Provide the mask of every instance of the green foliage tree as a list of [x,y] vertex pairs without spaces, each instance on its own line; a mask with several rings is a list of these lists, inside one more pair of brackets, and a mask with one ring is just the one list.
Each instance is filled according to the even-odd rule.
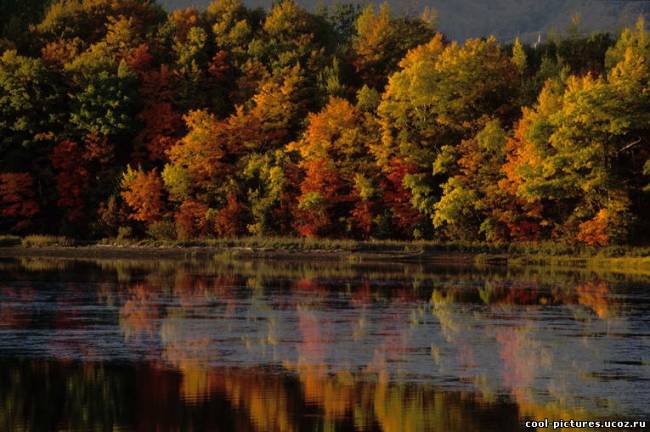
[[384,132],[385,156],[396,155],[424,166],[431,166],[444,144],[457,142],[483,127],[488,113],[503,118],[506,125],[510,122],[513,114],[517,87],[516,69],[508,57],[502,52],[495,39],[467,41],[463,46],[453,43],[446,47],[441,35],[437,35],[428,43],[410,51],[400,64],[401,70],[390,77],[389,82],[378,109]]
[[107,136],[118,136],[127,134],[133,130],[134,125],[136,84],[135,86],[135,78],[124,63],[116,75],[103,70],[95,75],[85,76],[80,91],[72,97],[71,104],[72,109],[70,119],[70,124],[81,133],[97,133]]
[[64,87],[56,73],[48,69],[41,60],[22,56],[12,49],[4,52],[0,58],[0,137],[0,169],[27,169],[31,163],[44,156],[60,131],[66,102],[63,92]]
[[[628,175],[636,171],[632,178],[641,178],[644,160],[639,160],[637,155],[644,154],[650,118],[642,107],[648,106],[648,87],[649,71],[642,49],[627,47],[624,58],[610,72],[607,77],[597,78],[589,76],[569,78],[564,88],[548,84],[540,96],[536,110],[523,113],[526,130],[522,141],[527,150],[521,153],[516,170],[521,182],[517,194],[530,201],[544,201],[546,217],[555,222],[555,230],[560,235],[573,236],[588,243],[598,244],[625,240],[631,220],[630,211],[634,206],[630,196],[643,197],[639,192],[643,185],[636,180],[630,181]],[[635,206],[646,204],[642,197]],[[589,230],[593,234],[585,235],[584,230]]]

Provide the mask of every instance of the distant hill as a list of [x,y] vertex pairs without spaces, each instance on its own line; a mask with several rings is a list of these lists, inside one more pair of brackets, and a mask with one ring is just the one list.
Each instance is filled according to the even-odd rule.
[[[439,28],[453,39],[461,40],[493,34],[503,41],[511,40],[518,36],[525,40],[531,41],[537,39],[539,33],[562,32],[570,25],[571,19],[577,12],[581,18],[581,31],[606,31],[615,32],[624,26],[634,22],[639,15],[650,15],[650,1],[630,0],[388,0],[394,12],[418,15],[427,5],[435,8],[439,14]],[[204,7],[211,0],[159,0],[168,9],[191,6]],[[332,4],[337,0],[297,0],[301,5],[312,10],[318,5]],[[247,5],[253,7],[269,7],[273,0],[244,0]],[[361,4],[367,4],[367,1],[357,0]]]

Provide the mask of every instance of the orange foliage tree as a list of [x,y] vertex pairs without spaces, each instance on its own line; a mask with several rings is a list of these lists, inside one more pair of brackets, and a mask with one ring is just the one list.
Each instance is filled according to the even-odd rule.
[[606,246],[609,242],[608,228],[609,216],[606,209],[601,209],[593,219],[584,222],[579,225],[579,230],[576,236],[577,240],[592,246]]
[[150,223],[158,220],[162,217],[163,203],[162,195],[163,187],[163,183],[155,168],[148,172],[142,171],[141,169],[135,170],[128,168],[122,179],[122,190],[121,194],[124,200],[133,212],[128,216],[135,220]]

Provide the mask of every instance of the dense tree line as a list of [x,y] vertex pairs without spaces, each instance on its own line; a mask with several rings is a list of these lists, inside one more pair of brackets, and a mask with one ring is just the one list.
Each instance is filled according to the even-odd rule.
[[455,43],[436,31],[432,13],[415,18],[393,16],[386,5],[364,9],[344,4],[310,14],[291,0],[280,1],[269,11],[247,9],[237,0],[215,0],[203,11],[184,9],[167,13],[153,2],[138,0],[61,0],[52,2],[41,20],[20,37],[0,39],[0,231],[16,233],[46,232],[88,237],[114,236],[128,232],[162,238],[285,235],[367,238],[423,238],[499,241],[554,239],[598,245],[648,240],[650,148],[650,40],[643,21],[615,38],[605,34],[582,35],[577,31],[535,46],[503,45],[492,37]]

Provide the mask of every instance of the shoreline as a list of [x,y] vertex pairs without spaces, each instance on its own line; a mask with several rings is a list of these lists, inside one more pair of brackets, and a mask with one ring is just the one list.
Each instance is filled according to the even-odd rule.
[[81,259],[85,258],[106,259],[194,259],[198,258],[251,259],[286,260],[300,261],[304,260],[338,262],[372,262],[417,263],[466,265],[474,265],[476,254],[457,252],[430,253],[424,252],[401,252],[396,250],[374,251],[339,249],[295,249],[240,247],[184,246],[128,246],[94,244],[83,246],[55,246],[33,247],[18,246],[0,247],[0,257],[5,258],[33,257]]
[[384,263],[434,265],[489,267],[550,267],[559,270],[570,270],[632,274],[650,277],[650,257],[644,255],[634,256],[570,255],[566,254],[552,255],[541,253],[528,253],[500,251],[486,252],[448,245],[444,247],[417,248],[415,244],[411,244],[404,242],[381,246],[381,244],[365,249],[362,243],[349,243],[357,247],[337,247],[319,248],[314,245],[307,247],[265,247],[225,245],[218,246],[200,245],[140,244],[122,244],[98,243],[73,246],[65,245],[28,246],[20,245],[0,247],[0,258],[52,258],[75,259],[207,259],[240,260],[253,259],[355,263]]

